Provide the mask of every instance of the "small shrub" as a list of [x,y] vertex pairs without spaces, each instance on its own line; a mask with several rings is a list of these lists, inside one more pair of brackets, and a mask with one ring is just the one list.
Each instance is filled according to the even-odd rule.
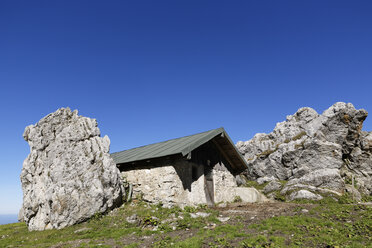
[[159,221],[151,216],[149,215],[145,216],[142,220],[142,222],[144,226],[148,225],[153,226],[157,226],[159,225]]
[[235,196],[233,200],[234,203],[242,202],[242,200],[240,196]]

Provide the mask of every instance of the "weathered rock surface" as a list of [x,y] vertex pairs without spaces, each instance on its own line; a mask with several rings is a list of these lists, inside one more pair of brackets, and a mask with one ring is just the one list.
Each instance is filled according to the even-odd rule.
[[282,184],[278,181],[276,180],[274,180],[272,181],[265,186],[263,190],[264,193],[267,194],[271,192],[280,190],[282,188]]
[[294,192],[289,196],[289,200],[305,199],[310,200],[321,200],[323,197],[319,195],[313,193],[307,190],[300,190],[296,192]]
[[286,121],[277,124],[273,132],[266,134],[261,133],[257,134],[250,140],[245,142],[239,141],[236,145],[247,161],[251,168],[245,173],[248,178],[262,182],[272,181],[272,178],[289,181],[281,192],[286,194],[291,187],[292,198],[298,198],[297,194],[293,194],[293,190],[299,190],[303,189],[315,191],[324,191],[343,193],[345,189],[345,183],[349,184],[354,174],[357,188],[364,194],[372,194],[372,132],[361,131],[364,121],[368,114],[365,109],[356,110],[351,103],[338,102],[325,111],[321,115],[311,108],[301,108],[293,115],[287,116]]
[[54,228],[58,229],[84,221],[88,219],[97,213],[103,213],[121,204],[122,196],[122,187],[120,181],[120,173],[109,154],[110,139],[106,136],[102,138],[95,119],[79,116],[76,110],[72,112],[69,108],[61,108],[41,119],[37,124],[26,127],[23,136],[30,146],[30,153],[24,162],[21,177],[23,192],[23,205],[19,215],[27,223],[29,230],[41,230]]

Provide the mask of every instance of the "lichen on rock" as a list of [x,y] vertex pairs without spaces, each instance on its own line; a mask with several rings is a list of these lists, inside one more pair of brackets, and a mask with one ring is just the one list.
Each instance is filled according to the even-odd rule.
[[42,230],[54,228],[58,229],[84,221],[88,219],[97,213],[103,213],[121,204],[123,194],[119,171],[109,153],[110,139],[106,136],[102,138],[96,120],[78,115],[77,109],[73,112],[68,108],[60,108],[55,112],[48,115],[35,124],[26,127],[23,136],[30,146],[30,153],[23,163],[21,178],[23,193],[23,204],[20,213],[20,218],[27,223],[29,230]]

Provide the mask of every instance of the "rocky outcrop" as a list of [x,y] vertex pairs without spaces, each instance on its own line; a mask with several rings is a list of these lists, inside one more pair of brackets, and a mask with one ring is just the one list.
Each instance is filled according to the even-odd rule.
[[41,230],[54,228],[58,229],[84,221],[88,219],[97,213],[103,213],[119,205],[122,200],[122,189],[119,171],[109,154],[110,139],[106,136],[101,139],[96,120],[80,116],[76,110],[72,112],[69,108],[61,108],[41,119],[37,124],[26,127],[23,136],[30,146],[30,153],[23,163],[21,178],[23,193],[23,205],[19,216],[27,223],[29,230]]
[[307,190],[302,190],[304,189],[297,191],[296,191],[290,194],[289,196],[289,200],[293,201],[294,200],[300,199],[317,200],[321,200],[323,197],[319,195],[313,193]]
[[[277,124],[273,132],[266,134],[260,133],[255,135],[251,140],[244,142],[240,141],[236,145],[249,164],[249,169],[245,174],[250,179],[260,181],[282,180],[288,181],[281,192],[291,194],[291,199],[297,199],[303,196],[310,196],[305,190],[295,195],[294,191],[303,189],[309,191],[329,190],[333,192],[343,193],[347,184],[351,184],[351,178],[355,176],[356,188],[364,194],[372,194],[372,133],[361,131],[364,121],[368,114],[365,109],[356,110],[351,103],[338,102],[319,115],[313,108],[301,108],[293,115],[287,116],[286,121]],[[313,200],[321,197],[311,196]],[[291,188],[291,192],[287,192],[287,188]]]

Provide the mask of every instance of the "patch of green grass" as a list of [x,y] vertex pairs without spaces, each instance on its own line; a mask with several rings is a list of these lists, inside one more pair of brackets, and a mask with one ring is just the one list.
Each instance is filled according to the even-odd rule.
[[169,247],[184,248],[198,248],[202,247],[203,243],[203,237],[199,236],[194,236],[194,237],[186,239],[187,240],[180,241],[176,243],[172,246]]
[[248,187],[252,187],[260,191],[264,189],[263,188],[270,182],[268,182],[262,184],[258,184],[257,181],[252,181],[248,180],[250,181],[246,181],[246,185],[244,186]]
[[282,237],[275,237],[277,236],[269,237],[269,238],[263,235],[256,235],[258,236],[251,237],[243,240],[240,244],[241,247],[244,248],[264,247],[285,247],[285,239]]
[[372,202],[372,195],[362,195],[362,200],[361,198],[362,202]]
[[351,194],[347,193],[345,193],[341,196],[336,197],[336,199],[337,199],[339,203],[344,204],[349,204],[354,202]]
[[211,210],[205,211],[210,213],[209,217],[203,218],[204,217],[192,218],[190,214],[191,213],[186,212],[183,216],[183,218],[179,218],[176,223],[177,223],[177,227],[176,225],[177,230],[183,229],[198,228],[202,228],[208,224],[209,223],[216,223],[220,221],[217,219],[218,213],[218,212],[219,211],[210,209]]
[[[304,213],[300,210],[311,205],[297,205],[293,208],[293,214],[289,216],[279,216],[262,220],[254,224],[245,215],[232,217],[229,223],[221,223],[217,218],[220,212],[202,205],[192,209],[164,208],[159,205],[148,205],[143,203],[135,204],[128,204],[118,210],[114,215],[98,216],[87,222],[59,230],[50,230],[29,232],[24,223],[19,223],[4,225],[0,225],[0,247],[110,247],[114,244],[120,247],[143,247],[143,236],[153,237],[153,247],[338,247],[372,247],[372,207],[365,205],[342,204],[328,200],[318,204],[312,204],[308,212]],[[208,217],[191,218],[190,213],[200,211],[211,213]],[[127,222],[126,218],[136,213],[140,223],[132,224]],[[172,234],[173,230],[166,222],[173,218],[177,228],[176,235]],[[159,227],[157,231],[152,231],[155,226]],[[187,239],[184,233],[189,235]],[[176,215],[180,217],[175,220]],[[132,243],[128,244],[129,239]]]
[[198,208],[193,206],[185,206],[184,208],[184,212],[189,213],[194,213],[198,211]]
[[131,244],[122,246],[125,248],[137,248],[141,246],[137,243],[133,243]]
[[372,240],[371,236],[372,232],[372,214],[371,207],[360,205],[334,204],[325,205],[321,204],[314,208],[307,214],[300,214],[293,216],[280,216],[267,219],[257,224],[252,224],[246,227],[241,224],[230,225],[230,224],[219,225],[213,230],[200,229],[198,233],[192,237],[181,241],[172,239],[172,243],[162,243],[163,247],[200,247],[204,246],[213,247],[338,247],[370,247]]
[[286,200],[286,199],[285,195],[283,195],[279,192],[281,191],[278,191],[274,192],[275,196],[274,199],[281,202],[285,202]]
[[155,242],[153,245],[154,248],[159,248],[168,247],[173,245],[173,239],[171,237],[167,236],[168,237],[163,238],[159,241]]
[[242,225],[233,225],[225,224],[218,226],[212,230],[200,229],[198,233],[192,237],[181,241],[176,241],[170,246],[163,246],[166,247],[201,247],[205,246],[212,247],[234,247],[229,244],[236,238],[246,237],[250,235],[245,233]]
[[251,225],[250,227],[262,232],[267,231],[266,239],[253,240],[249,239],[246,243],[246,247],[271,247],[274,237],[281,238],[274,242],[275,247],[285,247],[282,237],[286,237],[286,243],[291,242],[289,246],[318,247],[332,247],[337,246],[348,247],[365,247],[371,244],[372,224],[371,211],[370,207],[339,204],[330,204],[328,205],[321,205],[311,210],[312,216],[299,215],[293,216],[281,216],[268,219],[259,224]]
[[[344,193],[344,194],[340,196],[335,194],[329,193],[327,194],[320,194],[323,198],[320,200],[319,200],[297,199],[293,201],[294,203],[309,204],[319,204],[323,205],[334,204],[349,204],[354,203],[352,197],[352,195],[348,193]],[[288,192],[287,195],[288,195],[292,192]]]
[[[118,210],[115,215],[105,215],[97,214],[87,222],[64,228],[60,230],[55,230],[35,231],[29,232],[25,223],[19,223],[4,225],[0,225],[0,247],[6,247],[10,246],[17,247],[49,247],[57,244],[78,241],[84,240],[78,244],[82,247],[93,247],[99,244],[99,240],[110,239],[116,240],[134,233],[139,236],[171,231],[171,228],[166,224],[161,224],[161,221],[170,217],[171,215],[178,216],[182,211],[179,207],[169,208],[164,208],[158,205],[148,205],[142,202],[132,205],[128,203]],[[131,224],[126,221],[127,217],[136,213],[140,221],[136,224]],[[157,231],[148,230],[143,226],[159,226]],[[105,247],[101,245],[99,247]]]

